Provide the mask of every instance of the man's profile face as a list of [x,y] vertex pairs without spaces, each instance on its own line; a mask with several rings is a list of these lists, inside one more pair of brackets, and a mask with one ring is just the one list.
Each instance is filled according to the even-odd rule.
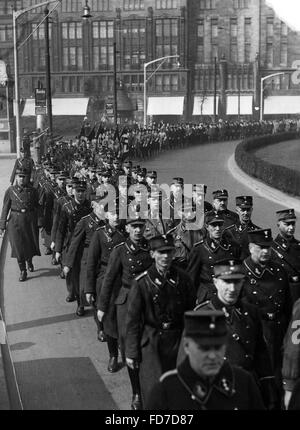
[[295,233],[296,225],[296,220],[292,220],[290,221],[279,221],[278,224],[278,228],[280,233],[284,238],[288,239],[293,237]]
[[252,260],[256,263],[264,265],[265,264],[270,260],[271,256],[271,248],[270,246],[260,245],[252,243],[249,244],[249,249]]
[[189,359],[190,364],[192,368],[199,376],[208,377],[213,377],[218,374],[223,364],[226,350],[226,344],[222,343],[218,344],[208,345],[202,344],[194,339],[189,337],[184,337],[184,349]]
[[212,204],[214,208],[217,212],[221,211],[225,211],[227,208],[228,203],[228,199],[226,198],[215,198],[212,203]]

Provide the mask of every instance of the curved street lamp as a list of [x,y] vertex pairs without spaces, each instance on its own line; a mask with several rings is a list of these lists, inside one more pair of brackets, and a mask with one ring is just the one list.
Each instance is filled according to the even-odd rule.
[[[19,77],[18,54],[18,49],[30,38],[33,33],[37,31],[44,21],[46,21],[46,29],[48,29],[48,16],[60,5],[63,0],[48,0],[20,10],[13,9],[13,41],[14,57],[15,103],[16,131],[16,145],[17,157],[20,157],[21,137],[21,129],[20,122],[21,124],[20,111],[20,96]],[[45,16],[37,26],[21,44],[17,47],[17,19],[22,15],[34,9],[45,6]],[[47,76],[46,77],[48,92],[47,99],[47,103],[49,119],[49,131],[52,135],[52,116],[51,93],[50,68],[49,43],[48,31],[45,32],[46,46],[46,72]],[[90,9],[88,5],[88,0],[86,0],[85,7],[84,5],[82,18],[91,18]],[[48,9],[48,5],[53,3],[57,3],[49,13]]]
[[[144,70],[144,119],[144,126],[147,126],[147,104],[146,91],[146,87],[147,83],[156,72],[157,72],[167,59],[172,58],[178,58],[181,56],[177,54],[176,55],[172,55],[159,58],[146,63],[145,62],[143,66]],[[146,70],[149,65],[156,63],[157,62],[161,62],[158,66],[147,79],[147,70]]]

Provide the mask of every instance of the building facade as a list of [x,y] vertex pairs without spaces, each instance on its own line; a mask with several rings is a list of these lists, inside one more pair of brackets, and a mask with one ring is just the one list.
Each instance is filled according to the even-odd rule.
[[[52,13],[49,31],[50,45],[52,98],[90,98],[90,113],[94,121],[100,120],[105,109],[105,100],[114,93],[114,42],[116,49],[116,67],[118,80],[122,81],[134,109],[133,118],[139,122],[143,122],[143,95],[144,83],[143,64],[168,55],[179,55],[179,61],[175,58],[147,66],[147,97],[152,98],[151,113],[156,119],[156,108],[162,115],[160,103],[155,103],[155,97],[172,97],[174,101],[183,100],[174,111],[172,118],[165,111],[164,120],[200,121],[213,118],[215,114],[222,118],[242,116],[259,118],[261,78],[267,75],[290,70],[300,64],[300,36],[279,19],[263,0],[88,0],[92,16],[89,20],[82,20],[82,6],[86,3],[79,0],[62,0],[60,6]],[[34,97],[34,89],[45,84],[45,32],[44,25],[37,27],[43,16],[43,9],[37,8],[21,17],[17,24],[19,43],[23,41],[34,31],[26,43],[18,49],[20,76],[20,96],[23,101]],[[269,111],[265,109],[266,114],[273,114],[276,96],[300,96],[300,86],[296,74],[286,73],[264,82],[264,95]],[[4,60],[13,72],[12,14],[10,0],[0,0],[0,59]],[[38,0],[17,0],[16,5],[17,10],[42,2]],[[5,109],[1,108],[0,115],[5,115]]]

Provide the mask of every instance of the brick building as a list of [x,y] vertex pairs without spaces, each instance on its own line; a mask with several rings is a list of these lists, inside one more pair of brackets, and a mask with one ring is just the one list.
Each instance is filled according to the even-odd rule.
[[[133,119],[143,122],[143,64],[161,57],[179,54],[180,66],[175,58],[164,62],[155,73],[158,63],[147,67],[147,83],[148,113],[155,119],[162,118],[166,121],[212,119],[215,104],[218,117],[243,115],[250,117],[259,115],[261,77],[295,67],[300,59],[300,35],[286,26],[262,0],[89,0],[92,18],[82,21],[82,0],[62,0],[60,6],[51,14],[50,37],[52,92],[54,113],[72,110],[72,106],[66,107],[63,99],[82,99],[82,106],[96,122],[105,114],[105,101],[113,94],[114,76],[114,41],[116,45],[116,62],[117,74],[132,103]],[[43,24],[19,51],[20,85],[20,95],[25,105],[24,114],[32,112],[34,90],[41,82],[45,87],[45,52],[44,29]],[[265,81],[265,114],[300,113],[300,88],[296,75],[286,74]],[[0,0],[0,57],[13,69],[12,28],[11,0]],[[43,10],[39,8],[19,18],[18,27],[20,41],[25,39],[43,18]],[[42,0],[17,0],[16,5],[18,11]],[[280,99],[286,102],[283,112],[278,108]],[[5,115],[5,107],[0,112],[1,116]]]

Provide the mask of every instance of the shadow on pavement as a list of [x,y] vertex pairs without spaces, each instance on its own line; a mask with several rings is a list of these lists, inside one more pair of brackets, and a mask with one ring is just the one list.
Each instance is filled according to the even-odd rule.
[[23,404],[25,410],[114,410],[118,408],[93,364],[91,360],[87,357],[72,357],[68,358],[61,358],[41,359],[30,361],[19,362],[15,363],[16,372]]
[[84,316],[80,317],[76,316],[74,311],[73,313],[67,314],[44,318],[23,322],[12,324],[6,326],[7,332],[10,332],[20,330],[29,329],[34,327],[38,327],[63,322],[74,320],[82,319],[93,316],[93,313],[91,309],[87,310]]
[[31,342],[21,342],[10,345],[10,346],[11,351],[26,350],[24,349],[30,348],[30,347],[35,345],[35,343]]

